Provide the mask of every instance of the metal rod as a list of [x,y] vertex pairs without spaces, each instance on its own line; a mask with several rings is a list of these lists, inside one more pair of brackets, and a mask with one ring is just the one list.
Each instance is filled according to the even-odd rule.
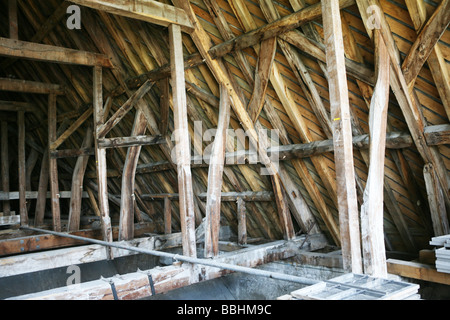
[[194,264],[198,264],[232,271],[245,273],[258,276],[261,276],[274,279],[299,283],[306,285],[312,285],[319,282],[318,280],[302,277],[295,276],[274,272],[235,265],[220,262],[208,259],[202,259],[164,252],[146,249],[125,245],[115,242],[108,242],[100,240],[87,238],[60,232],[24,226],[21,229],[45,233],[74,239],[88,242],[104,246],[127,250],[144,254],[162,257],[171,258],[176,261],[181,261]]

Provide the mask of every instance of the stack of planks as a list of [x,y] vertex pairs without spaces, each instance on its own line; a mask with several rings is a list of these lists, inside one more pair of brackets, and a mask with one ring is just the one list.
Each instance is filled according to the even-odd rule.
[[442,235],[444,236],[433,237],[431,241],[430,240],[430,244],[438,247],[435,252],[436,258],[436,268],[438,272],[446,273],[450,273],[450,235]]
[[290,294],[279,297],[278,300],[417,300],[421,298],[418,293],[419,285],[390,279],[372,277],[367,275],[349,273],[344,275],[328,280],[294,291]]

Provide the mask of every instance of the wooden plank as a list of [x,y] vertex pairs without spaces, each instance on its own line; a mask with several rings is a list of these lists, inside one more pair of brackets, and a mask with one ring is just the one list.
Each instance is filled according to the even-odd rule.
[[[109,214],[109,210],[107,178],[106,150],[98,148],[98,140],[99,128],[104,122],[103,97],[103,84],[102,67],[94,67],[93,72],[93,87],[94,133],[95,138],[94,140],[96,161],[98,193],[99,211],[100,209],[101,217],[103,236],[103,241],[112,242],[112,231],[111,220]],[[108,259],[113,259],[112,251],[108,248],[106,248]]]
[[109,68],[113,68],[111,61],[107,56],[99,54],[60,47],[42,44],[10,39],[0,37],[0,55],[9,57],[56,63],[89,66],[93,66],[97,65]]
[[25,144],[26,134],[24,112],[19,110],[18,115],[18,171],[19,196],[19,206],[21,221],[21,226],[28,226],[28,211],[26,203],[26,199],[25,195],[26,189],[26,171],[25,148]]
[[330,107],[331,111],[333,138],[334,142],[338,201],[339,218],[342,252],[344,269],[356,273],[362,273],[362,265],[360,245],[359,218],[358,207],[356,193],[353,159],[352,137],[346,72],[345,67],[341,21],[338,0],[322,1],[322,6],[324,29],[324,35],[327,57],[327,66],[329,77]]
[[60,85],[38,82],[22,80],[6,78],[0,78],[0,90],[5,91],[20,92],[25,93],[48,94],[54,93],[55,94],[62,94],[64,93]]
[[443,0],[425,25],[412,46],[402,65],[402,68],[407,86],[411,89],[413,87],[417,76],[442,35],[446,30],[450,23],[450,0]]
[[220,101],[218,125],[211,153],[210,165],[208,175],[206,214],[205,227],[206,225],[205,236],[205,257],[216,257],[219,253],[219,238],[221,207],[221,196],[223,177],[227,131],[230,120],[230,101],[228,93],[222,85],[220,88]]
[[385,149],[388,103],[389,105],[389,95],[390,59],[384,41],[379,33],[375,32],[376,50],[376,56],[378,72],[378,77],[377,82],[371,102],[369,118],[370,141],[370,158],[369,173],[363,197],[364,202],[361,206],[361,219],[362,247],[364,267],[364,273],[376,277],[383,278],[387,278],[386,257],[384,242],[384,229],[383,225],[384,209],[383,201]]
[[133,147],[148,145],[157,145],[166,143],[166,138],[159,136],[154,136],[138,135],[136,136],[126,137],[122,137],[102,139],[98,139],[98,144],[99,148],[106,148],[104,149],[110,148]]
[[440,124],[442,125],[427,126],[424,130],[424,134],[426,141],[429,146],[433,146],[446,144],[450,144],[450,125],[448,124]]
[[442,191],[439,187],[435,171],[433,169],[432,164],[426,164],[423,169],[425,184],[426,187],[432,223],[435,236],[440,236],[445,235],[450,233],[450,229],[449,222],[447,216],[447,211],[443,197]]
[[[58,173],[57,160],[49,158],[49,176],[50,180],[51,202],[51,208],[52,212],[53,224],[54,231],[60,232],[61,230],[60,212],[59,189]],[[56,137],[56,130],[57,108],[56,101],[57,97],[56,94],[50,94],[48,100],[48,145],[50,145],[55,141]]]
[[276,51],[277,47],[277,38],[272,38],[261,42],[261,47],[255,72],[255,82],[253,90],[251,99],[247,108],[248,108],[249,115],[254,123],[259,116],[264,104],[267,87],[269,83],[271,71],[273,64]]
[[180,196],[180,215],[183,237],[183,254],[187,256],[196,256],[195,238],[195,218],[192,179],[190,164],[189,135],[188,129],[184,67],[183,53],[181,33],[180,27],[176,25],[169,25],[169,37],[172,75],[171,79],[171,83],[173,94],[174,126],[176,134],[175,138],[176,158],[178,178],[178,188]]
[[98,132],[98,138],[100,139],[104,138],[107,134],[117,123],[121,121],[126,114],[148,93],[153,86],[153,83],[148,80],[121,106],[111,118],[99,127]]
[[[233,39],[224,42],[210,49],[209,52],[210,56],[214,59],[221,57],[233,51],[240,50],[250,47],[263,41],[277,36],[294,29],[321,16],[322,12],[320,4],[315,4],[286,16],[276,21],[257,29],[243,34]],[[341,0],[339,3],[340,7],[343,8],[353,5],[355,2],[351,0]]]
[[[81,210],[82,200],[83,182],[85,173],[89,159],[89,156],[80,156],[77,160],[74,170],[72,179],[71,196],[69,207],[69,216],[67,228],[67,232],[78,231],[80,227]],[[82,144],[82,148],[87,148],[92,146],[93,140],[93,129],[92,125],[89,125],[85,133],[85,137]]]
[[186,15],[184,11],[169,5],[155,1],[133,0],[125,0],[120,2],[108,0],[71,0],[71,2],[84,6],[114,14],[155,24],[167,27],[173,24],[180,26],[183,32],[190,33],[193,29],[192,25]]
[[438,272],[434,266],[426,264],[410,261],[405,261],[394,259],[388,259],[387,261],[388,273],[398,275],[403,277],[444,284],[446,285],[450,285],[450,278],[447,273],[442,273]]
[[[137,164],[139,160],[139,156],[141,151],[142,146],[136,146],[128,149],[122,175],[121,194],[120,216],[119,229],[119,240],[130,240],[134,238],[134,218],[135,196],[135,177]],[[131,134],[134,136],[145,134],[147,124],[146,119],[142,111],[138,108],[135,118]]]
[[[9,192],[10,188],[9,164],[8,135],[8,123],[5,121],[1,121],[1,148],[0,152],[1,162],[1,168],[2,190],[5,192]],[[10,201],[3,201],[2,203],[4,215],[9,216],[11,212],[10,207]]]

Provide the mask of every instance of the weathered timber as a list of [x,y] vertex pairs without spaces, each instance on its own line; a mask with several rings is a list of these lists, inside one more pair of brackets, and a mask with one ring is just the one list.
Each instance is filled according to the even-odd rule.
[[429,146],[433,146],[445,144],[450,144],[450,125],[448,124],[443,124],[441,125],[427,126],[424,130],[424,134],[426,141]]
[[0,111],[15,111],[32,112],[36,111],[36,107],[32,104],[24,102],[6,101],[0,101]]
[[108,68],[112,68],[112,64],[110,60],[107,56],[95,53],[88,52],[48,45],[4,38],[0,38],[0,55],[10,57],[55,63],[70,64],[88,66],[93,66],[97,65]]
[[133,1],[127,0],[119,2],[115,2],[104,0],[71,0],[71,2],[84,6],[103,11],[113,14],[140,20],[167,27],[173,24],[177,25],[185,32],[189,33],[193,30],[193,26],[184,11],[170,5],[154,1],[134,0]]
[[[75,165],[72,181],[71,196],[70,202],[69,217],[67,228],[68,232],[74,231],[78,231],[80,227],[82,197],[83,185],[84,177],[88,162],[89,158],[88,156],[79,156]],[[93,140],[93,128],[91,124],[86,130],[85,138],[82,144],[82,148],[88,148],[92,146]]]
[[[9,192],[10,188],[9,161],[8,138],[8,122],[1,120],[1,151],[0,149],[1,168],[2,190],[5,192]],[[2,203],[3,207],[3,211],[4,215],[9,216],[11,211],[10,210],[10,201],[5,201]]]
[[[60,212],[59,189],[58,173],[57,160],[55,159],[49,158],[49,176],[50,180],[51,202],[51,208],[52,212],[53,224],[54,231],[60,232],[61,230]],[[50,94],[48,100],[48,147],[56,140],[56,135],[57,131],[56,127],[57,111],[57,98],[56,94]]]
[[10,39],[19,39],[19,28],[18,21],[17,0],[8,0],[8,7],[9,27],[9,35]]
[[0,90],[5,91],[19,92],[24,93],[47,94],[65,94],[60,85],[38,82],[5,78],[0,78]]
[[[241,50],[250,47],[263,41],[277,36],[294,29],[321,16],[322,12],[320,3],[309,6],[304,9],[284,17],[274,22],[268,24],[262,27],[220,44],[210,49],[209,53],[214,60],[236,50]],[[341,8],[344,8],[353,5],[355,2],[351,0],[341,0],[339,4]]]
[[384,239],[384,232],[383,221],[384,211],[383,200],[385,149],[388,103],[389,105],[389,93],[390,59],[384,41],[379,33],[375,33],[377,65],[378,71],[378,77],[377,82],[371,102],[369,118],[370,134],[370,158],[369,175],[367,180],[363,198],[364,202],[361,206],[361,221],[362,247],[364,267],[364,273],[376,277],[383,278],[387,278],[386,257]]
[[185,81],[181,31],[180,27],[176,25],[170,25],[169,28],[171,74],[172,72],[171,83],[173,94],[174,124],[176,134],[177,133],[175,146],[176,150],[176,159],[178,179],[178,188],[180,196],[180,217],[183,236],[183,253],[187,256],[196,256],[195,237],[195,220],[193,190],[191,169],[190,164],[189,136],[187,118]]
[[212,154],[210,164],[208,176],[208,188],[207,193],[206,216],[205,247],[205,257],[214,257],[219,255],[219,247],[218,243],[219,239],[221,203],[221,198],[220,196],[222,188],[227,132],[230,120],[230,101],[228,93],[225,88],[221,86],[220,94],[221,94],[219,113],[218,126],[211,154]]
[[166,138],[161,136],[156,136],[136,135],[138,136],[112,138],[100,139],[98,140],[98,144],[99,148],[105,148],[105,149],[109,148],[130,147],[142,146],[147,145],[151,145],[166,144]]
[[362,273],[362,263],[360,242],[359,217],[355,183],[355,174],[353,160],[352,135],[351,128],[348,91],[344,57],[343,39],[339,4],[338,0],[322,1],[322,13],[327,59],[327,68],[329,76],[330,110],[331,109],[332,128],[335,151],[335,157],[338,203],[340,231],[344,269],[357,273]]

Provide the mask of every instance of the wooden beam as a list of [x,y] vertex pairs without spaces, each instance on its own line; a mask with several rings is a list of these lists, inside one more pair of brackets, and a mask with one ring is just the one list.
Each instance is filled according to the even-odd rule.
[[[50,179],[51,201],[51,205],[53,221],[53,225],[54,231],[59,232],[61,231],[60,210],[59,192],[58,169],[57,164],[57,160],[49,158],[49,175]],[[48,101],[48,145],[50,146],[56,139],[56,131],[57,107],[56,103],[57,98],[56,94],[50,94]]]
[[433,51],[435,46],[443,34],[446,30],[450,23],[450,0],[443,0],[425,25],[412,46],[407,56],[403,62],[402,68],[407,86],[411,89],[414,85],[416,79],[425,62]]
[[242,198],[238,197],[236,203],[237,201],[237,210],[238,230],[238,243],[242,245],[247,244],[247,229],[246,225],[247,221],[246,216],[246,211],[245,202]]
[[41,168],[39,178],[38,192],[36,204],[34,226],[39,227],[44,224],[44,219],[46,203],[46,196],[48,188],[49,178],[49,153],[47,148],[43,155],[41,164]]
[[170,197],[165,197],[164,200],[164,227],[165,225],[164,231],[165,229],[165,234],[171,234],[172,232],[172,214],[171,216],[172,210],[172,206],[171,202],[172,202]]
[[56,94],[64,94],[64,93],[60,85],[22,80],[6,78],[0,78],[0,90],[3,91],[19,92],[24,93],[49,94],[53,93]]
[[34,112],[37,110],[35,106],[29,103],[22,102],[8,101],[0,101],[0,111],[7,111],[16,112],[20,111],[27,112]]
[[362,273],[362,266],[359,225],[359,217],[355,181],[355,175],[353,161],[352,134],[351,127],[349,101],[345,66],[343,41],[339,2],[335,0],[322,1],[322,15],[324,27],[324,36],[326,48],[331,112],[333,137],[334,143],[337,187],[339,218],[342,250],[344,269],[356,273]]
[[450,144],[450,124],[444,124],[440,125],[428,126],[424,128],[424,134],[426,141],[429,146],[434,146],[446,144]]
[[[93,67],[93,87],[94,133],[94,140],[96,161],[98,193],[99,211],[100,209],[103,235],[103,241],[112,242],[112,231],[111,220],[109,214],[108,189],[107,184],[107,173],[106,150],[98,147],[99,129],[104,123],[103,96],[103,85],[102,67]],[[108,259],[113,259],[112,249],[106,248]]]
[[247,106],[250,118],[255,122],[263,108],[265,102],[265,98],[267,87],[269,83],[271,73],[277,47],[277,38],[272,38],[261,42],[261,47],[259,53],[258,60],[255,72],[255,82],[251,98],[248,107]]
[[226,140],[227,136],[227,130],[229,126],[230,118],[230,100],[227,90],[222,85],[220,88],[220,101],[218,125],[211,154],[210,164],[208,176],[206,213],[205,248],[205,257],[216,257],[219,253],[219,239],[221,204],[221,195],[225,157]]
[[94,148],[82,148],[80,149],[73,149],[59,150],[51,151],[50,157],[58,159],[61,158],[67,158],[85,156],[91,155],[95,155],[95,151]]
[[148,93],[153,86],[154,83],[148,80],[121,106],[111,118],[98,128],[98,138],[100,139],[104,138],[111,129],[119,122],[120,122],[127,113]]
[[[84,177],[87,166],[89,160],[89,156],[80,156],[77,160],[74,170],[72,179],[71,196],[69,207],[69,216],[67,228],[67,232],[78,231],[80,227],[81,209],[82,202],[83,184]],[[91,124],[86,130],[84,139],[82,144],[82,148],[88,148],[92,146],[93,140],[93,128]]]
[[[240,50],[250,47],[263,41],[277,36],[297,28],[301,25],[320,17],[322,14],[321,5],[320,3],[309,6],[302,10],[293,13],[257,29],[246,33],[233,39],[224,42],[210,49],[209,52],[210,56],[214,59],[221,57],[233,51]],[[344,8],[352,5],[356,2],[353,0],[340,0],[339,3],[340,7]]]
[[160,101],[161,109],[161,114],[160,131],[162,136],[163,136],[167,135],[169,127],[170,113],[170,87],[169,78],[166,78],[159,81],[161,89]]
[[[136,169],[141,149],[141,146],[136,146],[128,149],[122,175],[121,196],[119,232],[119,241],[125,240],[126,241],[134,238],[134,219],[135,197],[135,179]],[[147,124],[146,119],[142,111],[139,108],[136,113],[135,119],[132,130],[132,135],[135,136],[145,134]]]
[[100,54],[83,51],[48,45],[4,38],[0,37],[0,55],[2,56],[39,61],[54,63],[88,66],[94,66],[98,65],[108,68],[113,68],[112,64],[110,60],[107,56]]
[[26,199],[25,195],[26,191],[26,167],[25,144],[26,134],[24,112],[19,110],[18,115],[18,171],[19,169],[18,176],[19,192],[20,196],[19,199],[19,203],[21,222],[21,226],[27,226],[29,221],[28,220],[28,211],[26,203]]
[[449,222],[447,216],[447,211],[443,197],[442,191],[439,187],[435,171],[433,169],[432,164],[425,164],[423,171],[424,177],[430,209],[431,218],[434,232],[434,236],[439,236],[443,235],[450,234],[450,229]]
[[155,1],[133,0],[116,1],[106,0],[69,0],[72,2],[84,6],[114,14],[167,27],[173,24],[180,26],[183,32],[189,33],[193,31],[193,27],[186,15],[184,11],[169,5]]
[[18,39],[19,37],[18,17],[17,6],[17,0],[8,0],[8,4],[9,22],[9,35],[10,39]]
[[111,148],[132,147],[148,145],[157,145],[166,143],[166,138],[160,136],[156,136],[136,135],[138,136],[125,137],[121,137],[105,139],[99,139],[98,144],[100,148],[106,148],[104,149]]
[[70,127],[53,142],[50,146],[50,152],[54,151],[73,133],[91,116],[93,111],[92,108],[90,108],[82,114]]
[[370,143],[370,158],[369,173],[363,197],[364,202],[361,206],[361,221],[362,247],[364,267],[364,273],[373,276],[383,278],[387,277],[386,257],[384,241],[384,229],[383,225],[384,209],[383,201],[384,179],[385,148],[388,104],[389,104],[389,95],[390,59],[384,41],[379,33],[375,32],[376,50],[376,56],[378,72],[378,79],[371,102],[369,117]]
[[183,253],[187,256],[196,256],[195,237],[195,218],[192,179],[190,164],[190,152],[189,148],[190,144],[189,137],[187,117],[186,92],[185,85],[184,66],[181,29],[178,25],[169,25],[169,36],[172,76],[171,82],[173,93],[174,125],[176,134],[176,157],[178,177],[178,188],[180,196],[180,215],[183,237]]
[[450,277],[445,273],[438,272],[434,266],[427,264],[410,261],[406,261],[394,259],[388,259],[387,261],[388,273],[398,275],[403,277],[415,279],[425,281],[450,285]]
[[[1,164],[1,168],[2,190],[5,192],[9,192],[10,188],[9,164],[9,157],[8,122],[1,120],[1,148],[0,152]],[[10,201],[3,201],[2,203],[3,207],[3,211],[4,215],[9,216],[11,212],[10,207]]]
[[[401,68],[400,55],[388,23],[383,12],[378,17],[379,29],[386,45],[391,59],[391,74],[390,83],[397,100],[404,116],[412,137],[417,149],[425,163],[431,163],[437,175],[439,183],[443,192],[446,205],[450,208],[449,181],[448,174],[443,163],[442,157],[439,151],[436,147],[428,146],[424,137],[424,129],[426,126],[426,121],[420,106],[421,106],[417,96],[414,92],[409,90],[406,80]],[[373,29],[368,25],[367,8],[372,5],[381,8],[379,0],[368,0],[366,1],[356,0],[358,8],[368,33],[371,38],[373,37]]]

